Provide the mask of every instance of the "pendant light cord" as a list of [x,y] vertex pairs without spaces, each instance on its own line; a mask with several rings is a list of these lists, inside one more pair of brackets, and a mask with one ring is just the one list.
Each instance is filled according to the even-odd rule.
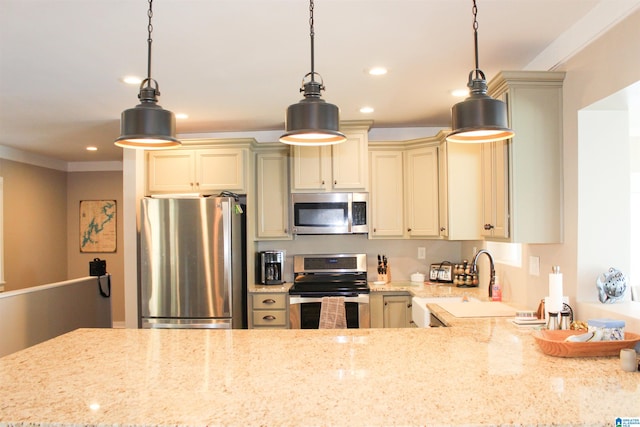
[[475,64],[476,78],[478,78],[479,65],[478,34],[478,27],[477,14],[478,10],[477,7],[476,0],[473,0],[473,4],[472,11],[474,17],[473,24],[474,37],[475,57]]
[[310,35],[311,57],[311,70],[310,74],[311,80],[313,83],[315,74],[314,61],[314,38],[315,34],[314,27],[314,1],[310,0],[309,12],[310,14],[309,20],[310,30]]
[[148,56],[147,79],[147,86],[150,86],[151,78],[151,65],[152,39],[152,34],[153,28],[152,21],[153,13],[152,6],[153,0],[148,0],[149,8],[147,13],[148,17],[148,37],[147,41],[148,45]]

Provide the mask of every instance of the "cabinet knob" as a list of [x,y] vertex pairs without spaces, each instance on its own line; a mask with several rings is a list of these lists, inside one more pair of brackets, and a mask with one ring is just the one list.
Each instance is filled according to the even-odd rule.
[[446,227],[441,227],[440,230],[442,232],[446,231]]
[[334,180],[334,185],[337,185],[337,180]]
[[495,227],[491,224],[485,224],[483,229],[488,231],[494,228]]
[[284,233],[287,234],[288,234],[288,229],[286,228],[284,228]]
[[321,183],[323,185],[325,185],[325,181],[323,179]]
[[271,315],[267,315],[263,317],[263,320],[270,321],[275,320],[276,318],[275,316]]
[[407,308],[411,308],[412,306],[412,304],[408,304],[407,307]]
[[407,231],[410,232],[413,230],[411,228],[407,228]]
[[274,304],[276,301],[273,299],[265,299],[264,301],[263,299],[263,304]]
[[377,229],[375,228],[374,227],[373,232],[376,233]]

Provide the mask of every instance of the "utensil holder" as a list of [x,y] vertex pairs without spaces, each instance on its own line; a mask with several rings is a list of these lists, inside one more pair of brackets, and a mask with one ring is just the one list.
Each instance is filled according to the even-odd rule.
[[391,267],[387,266],[385,274],[378,274],[377,276],[377,280],[386,283],[390,283],[391,281],[391,273],[390,268]]

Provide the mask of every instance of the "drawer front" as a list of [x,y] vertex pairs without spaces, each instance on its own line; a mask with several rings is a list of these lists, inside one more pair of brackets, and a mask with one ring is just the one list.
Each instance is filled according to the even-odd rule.
[[257,309],[261,310],[266,309],[286,309],[286,300],[287,294],[256,294],[252,295],[253,309]]
[[286,310],[256,310],[252,312],[253,318],[253,326],[286,326]]

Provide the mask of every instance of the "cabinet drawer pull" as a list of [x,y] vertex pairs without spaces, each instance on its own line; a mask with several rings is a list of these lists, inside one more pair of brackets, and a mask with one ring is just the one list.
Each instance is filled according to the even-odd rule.
[[273,299],[265,299],[264,301],[263,299],[263,304],[273,304],[277,302]]
[[267,315],[263,317],[263,320],[268,321],[272,321],[276,319],[276,317],[272,315]]
[[484,230],[488,230],[487,231],[492,229],[495,227],[491,224],[485,224],[484,226]]

